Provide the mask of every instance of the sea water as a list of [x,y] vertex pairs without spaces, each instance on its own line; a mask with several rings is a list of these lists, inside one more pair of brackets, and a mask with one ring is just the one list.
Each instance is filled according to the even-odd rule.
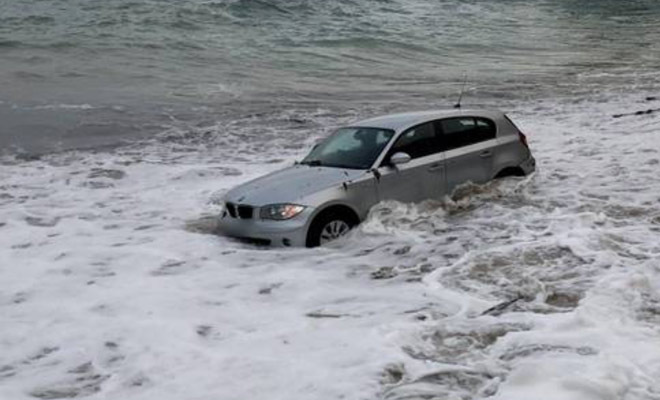
[[[655,1],[287,1],[146,1],[0,0],[0,399],[362,399],[660,399],[660,115],[660,32],[660,4]],[[214,235],[219,199],[232,186],[291,164],[333,128],[387,112],[452,107],[467,76],[462,104],[504,109],[526,134],[538,164],[537,173],[478,186],[465,184],[448,198],[416,204],[382,203],[346,238],[318,249],[268,249]]]

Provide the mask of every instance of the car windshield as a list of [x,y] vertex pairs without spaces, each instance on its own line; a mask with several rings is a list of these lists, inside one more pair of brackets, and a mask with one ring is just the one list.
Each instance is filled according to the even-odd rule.
[[378,128],[354,127],[341,128],[314,148],[309,154],[301,163],[303,164],[334,167],[356,169],[366,169],[371,167],[386,145],[393,136],[395,131]]

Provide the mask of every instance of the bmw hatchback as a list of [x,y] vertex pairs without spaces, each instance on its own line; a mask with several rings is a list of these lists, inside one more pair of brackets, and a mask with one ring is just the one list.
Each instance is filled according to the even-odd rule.
[[462,183],[482,184],[499,177],[527,175],[535,170],[535,162],[524,135],[503,112],[489,110],[451,110],[394,114],[361,121],[339,129],[312,149],[304,159],[294,165],[245,183],[231,190],[224,196],[219,225],[220,233],[265,244],[284,246],[318,246],[342,236],[366,218],[371,207],[381,201],[419,202],[428,199],[442,199]]

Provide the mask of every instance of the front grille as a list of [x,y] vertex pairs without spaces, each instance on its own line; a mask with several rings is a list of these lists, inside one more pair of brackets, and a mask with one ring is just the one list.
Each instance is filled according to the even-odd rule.
[[237,216],[235,207],[233,203],[226,203],[226,208],[229,214],[232,218],[236,218],[236,216]]
[[254,238],[246,237],[239,237],[238,240],[245,243],[260,246],[270,246],[271,244],[271,240],[267,239]]
[[244,205],[239,205],[237,208],[239,218],[244,219],[251,219],[253,215],[253,207]]
[[252,206],[244,205],[236,205],[230,202],[226,203],[226,208],[229,214],[232,218],[249,219],[253,218],[254,209]]

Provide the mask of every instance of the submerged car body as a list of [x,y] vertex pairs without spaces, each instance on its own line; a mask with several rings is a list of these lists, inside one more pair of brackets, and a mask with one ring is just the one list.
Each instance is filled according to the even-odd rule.
[[316,246],[343,235],[351,228],[365,219],[371,207],[384,199],[406,202],[416,202],[428,199],[440,199],[450,194],[457,185],[470,181],[479,184],[487,182],[497,177],[528,174],[535,170],[535,161],[527,145],[526,138],[503,112],[488,110],[449,110],[419,112],[390,115],[364,120],[340,129],[316,146],[302,162],[256,179],[230,190],[224,197],[225,207],[220,216],[219,231],[226,235],[266,244],[290,246]]

